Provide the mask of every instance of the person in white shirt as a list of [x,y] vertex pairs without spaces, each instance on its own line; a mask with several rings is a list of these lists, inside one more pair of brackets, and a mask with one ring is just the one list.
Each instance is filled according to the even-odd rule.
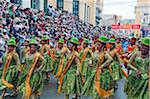
[[9,35],[8,37],[7,31],[8,30],[4,29],[3,34],[3,36],[5,40],[9,40]]
[[4,34],[0,33],[0,68],[2,65],[2,58],[3,54],[5,51],[5,38],[4,40],[3,35]]

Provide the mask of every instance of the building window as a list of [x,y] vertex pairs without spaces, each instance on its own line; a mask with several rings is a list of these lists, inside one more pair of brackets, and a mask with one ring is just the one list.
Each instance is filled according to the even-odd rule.
[[101,15],[101,11],[100,8],[96,7],[96,26],[99,26],[101,18],[100,15]]
[[39,10],[40,8],[39,0],[31,0],[31,8]]
[[64,4],[64,0],[57,0],[57,9],[62,10],[63,10]]
[[79,15],[79,0],[73,0],[73,14],[77,16]]
[[84,7],[84,21],[87,22],[87,4],[85,2]]
[[13,3],[21,5],[22,4],[22,0],[10,0],[11,3]]
[[90,6],[87,6],[87,22],[90,22]]
[[47,12],[48,5],[46,4],[48,4],[47,0],[44,0],[44,12]]
[[89,4],[88,6],[85,2],[84,11],[84,21],[86,22],[90,22],[90,9],[91,11]]

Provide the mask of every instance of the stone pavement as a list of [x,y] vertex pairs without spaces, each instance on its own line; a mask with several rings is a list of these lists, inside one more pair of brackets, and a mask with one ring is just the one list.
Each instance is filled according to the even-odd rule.
[[[56,91],[57,83],[57,79],[55,79],[52,75],[50,79],[47,83],[46,81],[45,84],[42,95],[40,95],[42,96],[38,98],[40,99],[65,99],[65,98],[64,94],[57,94]],[[124,92],[123,91],[125,80],[126,79],[123,79],[117,82],[119,86],[118,87],[118,88],[115,93],[115,97],[114,95],[113,99],[126,99],[126,96]],[[19,97],[7,97],[4,99],[21,99],[21,96],[17,96]],[[83,96],[79,99],[93,99],[90,97],[83,97]],[[70,99],[72,99],[71,96]]]

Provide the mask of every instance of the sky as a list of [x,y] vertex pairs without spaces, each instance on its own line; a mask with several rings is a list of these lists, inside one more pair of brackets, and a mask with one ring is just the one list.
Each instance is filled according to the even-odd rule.
[[121,16],[122,16],[123,19],[134,19],[135,18],[134,9],[135,11],[136,1],[138,0],[104,0],[103,14],[115,14]]

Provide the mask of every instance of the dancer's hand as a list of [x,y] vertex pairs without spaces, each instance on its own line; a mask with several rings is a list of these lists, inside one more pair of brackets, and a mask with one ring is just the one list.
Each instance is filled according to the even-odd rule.
[[76,74],[78,77],[79,75],[79,71],[77,69]]
[[10,89],[13,89],[15,87],[12,85],[8,85],[9,90]]
[[140,78],[141,74],[141,71],[139,70],[137,70],[136,73],[137,78]]
[[2,59],[0,57],[0,65],[2,63]]

